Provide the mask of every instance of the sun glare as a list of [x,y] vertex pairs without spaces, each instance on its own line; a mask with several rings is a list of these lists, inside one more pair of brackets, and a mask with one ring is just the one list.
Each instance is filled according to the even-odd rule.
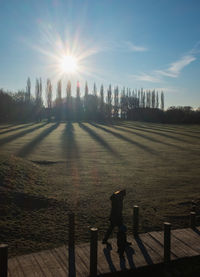
[[78,66],[76,57],[75,57],[71,55],[66,55],[61,58],[60,65],[60,69],[61,67],[62,72],[67,73],[74,73],[78,70]]

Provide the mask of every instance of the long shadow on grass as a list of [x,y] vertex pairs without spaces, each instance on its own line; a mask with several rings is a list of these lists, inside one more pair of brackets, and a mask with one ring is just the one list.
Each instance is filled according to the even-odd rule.
[[[164,132],[169,133],[171,133],[175,135],[181,135],[186,136],[191,138],[200,139],[200,136],[197,136],[193,135],[183,132],[171,130],[164,128],[160,128],[156,126],[157,127],[153,126],[148,126],[144,125],[144,128],[150,130],[160,131],[166,133]],[[142,128],[138,125],[135,125],[140,128]],[[188,130],[189,132],[191,131],[189,130]]]
[[68,163],[68,171],[70,172],[73,165],[73,161],[76,160],[76,162],[79,160],[80,156],[79,152],[79,148],[77,144],[74,131],[74,127],[72,123],[70,122],[67,123],[62,135],[62,148],[64,156],[67,159]]
[[27,130],[25,130],[16,134],[8,136],[8,137],[0,139],[0,146],[1,146],[12,141],[21,137],[38,129],[43,127],[44,126],[48,124],[46,121],[45,123],[44,123],[40,125],[37,124],[37,126],[29,129]]
[[34,123],[28,123],[30,124],[25,124],[22,126],[14,128],[1,132],[0,131],[0,135],[11,132],[22,129],[29,127],[32,125],[36,124]]
[[86,132],[96,141],[101,145],[113,155],[117,157],[121,156],[116,152],[102,137],[93,130],[87,126],[81,123],[79,123],[80,128],[81,128]]
[[164,137],[178,141],[186,143],[188,143],[188,141],[181,138],[168,135],[157,131],[153,131],[152,129],[150,130],[148,130],[145,128],[138,127],[132,126],[131,127],[126,125],[126,128],[133,129],[145,132],[154,134]]
[[21,157],[25,157],[29,155],[40,142],[53,131],[59,126],[59,123],[57,123],[53,125],[43,131],[37,136],[29,143],[27,144],[19,151],[17,155]]
[[143,150],[155,155],[158,155],[158,153],[147,146],[138,142],[134,141],[133,140],[126,137],[116,132],[110,130],[94,123],[90,123],[91,125],[104,131],[108,133],[113,135],[114,136],[131,144],[137,147],[142,149]]
[[123,128],[128,128],[124,126],[120,126],[112,125],[108,127],[115,129],[122,131],[126,133],[130,133],[142,138],[149,140],[153,142],[162,144],[170,147],[174,147],[181,150],[185,150],[186,149],[177,145],[169,144],[171,143],[164,142],[161,140],[156,139],[146,135],[139,133],[138,133],[133,130],[128,130]]
[[[16,124],[9,124],[11,125],[1,126],[0,125],[0,130],[3,130],[11,128],[14,126],[16,126]],[[17,125],[19,125],[18,123]]]

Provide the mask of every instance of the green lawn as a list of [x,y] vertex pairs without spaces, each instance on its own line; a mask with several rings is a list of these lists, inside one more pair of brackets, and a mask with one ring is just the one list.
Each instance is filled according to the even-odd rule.
[[42,122],[37,124],[11,125],[4,125],[0,126],[0,217],[0,240],[9,243],[11,255],[28,252],[55,246],[67,242],[67,214],[69,210],[75,211],[77,227],[76,232],[77,241],[87,241],[89,237],[88,227],[93,226],[99,227],[99,238],[103,236],[107,227],[110,208],[109,196],[116,190],[126,188],[127,194],[124,204],[124,220],[130,234],[132,226],[132,210],[134,205],[140,205],[140,232],[162,229],[163,221],[168,221],[172,223],[174,228],[188,226],[188,216],[193,204],[195,204],[198,212],[200,205],[200,126],[194,125],[167,125],[124,121],[110,124],[86,123],[50,123]]

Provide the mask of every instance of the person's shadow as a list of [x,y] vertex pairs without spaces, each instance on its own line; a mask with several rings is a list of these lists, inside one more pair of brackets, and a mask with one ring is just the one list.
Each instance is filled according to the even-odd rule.
[[[108,243],[104,249],[103,250],[105,257],[109,266],[111,272],[116,272],[117,270],[112,260],[111,256],[111,252],[112,248],[111,244]],[[125,251],[129,265],[131,269],[135,268],[134,259],[133,261],[133,256],[135,252],[133,248],[129,246],[125,249]],[[121,270],[124,270],[122,271],[129,269],[126,266],[126,259],[122,257],[119,257],[119,261]]]
[[117,271],[114,265],[111,257],[111,253],[110,253],[112,249],[112,245],[109,243],[108,242],[106,246],[103,250],[104,254],[108,264],[111,272],[115,272]]
[[134,261],[133,256],[135,252],[133,248],[130,246],[128,246],[125,250],[125,251],[128,261],[130,268],[135,268],[135,264]]

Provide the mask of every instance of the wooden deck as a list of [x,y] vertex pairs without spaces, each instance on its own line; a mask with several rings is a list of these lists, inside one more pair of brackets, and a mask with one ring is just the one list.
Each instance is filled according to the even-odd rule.
[[[107,247],[100,242],[98,242],[98,274],[102,274],[130,269],[138,268],[155,264],[163,263],[163,232],[151,232],[142,234],[136,239],[129,237],[128,240],[133,244],[127,250],[125,254],[125,261],[120,260],[116,250],[116,240],[112,239],[110,240],[112,248]],[[16,257],[8,260],[8,276],[13,277],[17,277],[26,276],[30,277],[34,276],[41,277],[47,276],[60,277],[68,276],[68,250],[66,246],[63,246],[58,248]],[[171,230],[171,260],[175,260],[180,258],[191,257],[200,255],[200,226],[194,230],[189,228],[185,229]],[[90,245],[86,243],[84,244],[76,245],[75,252],[75,258],[76,276],[89,276],[89,269]]]

